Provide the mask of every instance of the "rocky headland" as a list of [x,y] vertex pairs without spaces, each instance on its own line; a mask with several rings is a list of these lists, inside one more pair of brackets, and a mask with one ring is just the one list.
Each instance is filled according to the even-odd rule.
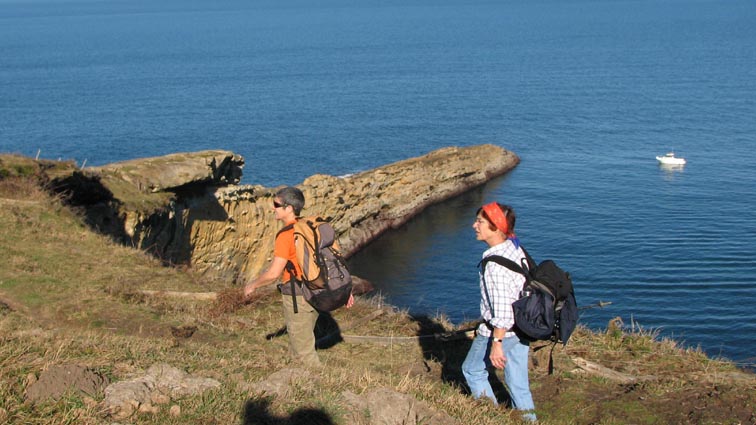
[[[52,175],[52,187],[66,194],[71,203],[81,208],[91,226],[125,244],[149,251],[167,263],[189,265],[194,271],[212,278],[237,281],[256,275],[269,261],[275,234],[280,226],[272,214],[272,199],[277,189],[254,185],[239,185],[244,165],[243,157],[227,151],[204,151],[133,160]],[[389,229],[400,226],[429,206],[460,194],[512,169],[520,162],[514,153],[493,145],[480,145],[465,148],[449,147],[416,157],[348,176],[313,175],[297,186],[304,191],[307,203],[302,216],[312,215],[331,218],[347,257]]]

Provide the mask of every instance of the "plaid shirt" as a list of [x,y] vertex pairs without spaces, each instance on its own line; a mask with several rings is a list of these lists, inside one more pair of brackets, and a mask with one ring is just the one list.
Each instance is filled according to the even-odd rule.
[[[481,296],[480,309],[482,317],[487,323],[480,324],[477,331],[480,335],[490,337],[493,331],[487,325],[489,324],[494,327],[507,329],[506,338],[516,334],[510,330],[514,325],[514,315],[512,305],[519,297],[525,280],[524,276],[498,264],[490,261],[485,268],[485,274],[480,276],[480,286]],[[521,248],[516,248],[512,241],[508,240],[503,243],[490,248],[483,253],[483,258],[492,255],[499,255],[509,259],[520,265],[525,256]]]

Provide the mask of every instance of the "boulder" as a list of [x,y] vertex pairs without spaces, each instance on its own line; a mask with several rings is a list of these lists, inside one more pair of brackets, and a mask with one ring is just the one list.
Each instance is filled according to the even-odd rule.
[[106,411],[112,416],[118,419],[125,419],[137,412],[155,412],[160,409],[154,404],[167,404],[172,400],[200,393],[221,386],[220,382],[209,378],[194,376],[167,364],[159,363],[150,367],[145,374],[134,378],[114,383],[105,388],[105,397],[103,404]]
[[304,384],[310,386],[312,385],[312,378],[307,370],[299,368],[286,368],[273,373],[266,378],[259,381],[253,384],[251,390],[264,396],[273,396],[285,398],[291,395],[292,386],[295,384]]
[[[417,425],[422,424],[445,425],[458,425],[459,421],[444,412],[433,410],[428,404],[413,397],[390,389],[381,387],[370,390],[361,396],[346,390],[342,395],[346,403],[351,407],[352,415],[360,415],[369,419],[369,424],[380,425]],[[363,418],[355,418],[354,422],[363,422]]]

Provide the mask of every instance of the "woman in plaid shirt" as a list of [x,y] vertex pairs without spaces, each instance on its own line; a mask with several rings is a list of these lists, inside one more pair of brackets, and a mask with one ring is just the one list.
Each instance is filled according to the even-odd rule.
[[[504,369],[505,382],[515,409],[525,411],[522,418],[529,421],[535,421],[534,406],[529,386],[528,365],[529,341],[522,339],[513,331],[514,323],[513,304],[520,296],[525,277],[491,261],[480,276],[481,301],[480,306],[481,314],[485,322],[478,327],[475,338],[462,366],[462,370],[472,394],[476,398],[485,396],[498,404],[489,381],[488,367],[492,366],[498,369]],[[525,255],[514,232],[516,217],[514,210],[509,206],[493,202],[485,205],[478,210],[476,219],[473,225],[477,239],[486,243],[489,247],[483,254],[483,258],[492,255],[500,255],[520,264]]]

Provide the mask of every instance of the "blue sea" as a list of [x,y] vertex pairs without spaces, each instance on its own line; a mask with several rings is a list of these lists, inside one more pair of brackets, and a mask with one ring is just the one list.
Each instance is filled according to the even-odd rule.
[[[581,323],[600,331],[616,316],[629,328],[644,329],[752,368],[756,362],[756,148],[756,2],[749,0],[435,0],[223,0],[213,1],[187,0],[0,0],[0,151],[48,159],[73,159],[84,166],[184,151],[227,148],[247,158],[243,183],[267,185],[297,184],[314,173],[341,175],[366,170],[444,147],[492,143],[513,151],[523,159],[514,171],[460,197],[434,206],[398,230],[390,232],[350,259],[355,273],[372,281],[390,303],[415,313],[444,314],[456,323],[478,318],[477,263],[485,247],[474,236],[471,225],[478,206],[494,200],[513,205],[518,215],[516,231],[535,259],[554,258],[573,275],[579,306],[588,307],[605,300],[610,306],[581,310]],[[654,158],[671,150],[689,161],[683,168],[662,168]]]

